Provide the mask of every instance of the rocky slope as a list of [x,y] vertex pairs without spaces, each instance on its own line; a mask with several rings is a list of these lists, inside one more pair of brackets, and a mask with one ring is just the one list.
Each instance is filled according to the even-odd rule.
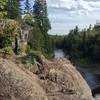
[[18,64],[13,61],[5,59],[0,58],[0,100],[93,100],[91,93],[91,91],[87,84],[80,74],[73,65],[69,61],[65,59],[61,59],[59,60],[55,59],[51,61],[49,61],[42,57],[43,58],[38,58],[34,66],[33,65],[29,66],[24,65],[22,64]]

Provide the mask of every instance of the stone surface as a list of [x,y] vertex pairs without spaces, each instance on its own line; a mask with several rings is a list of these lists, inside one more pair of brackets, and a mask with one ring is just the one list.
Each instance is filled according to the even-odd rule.
[[9,60],[4,59],[0,59],[0,100],[93,100],[90,88],[89,87],[78,71],[76,69],[70,62],[69,60],[63,59],[57,60],[59,59],[55,59],[51,61],[46,60],[44,57],[40,57],[42,58],[39,58],[34,66],[31,65],[30,67],[24,67],[24,65],[20,64],[16,64],[13,60],[13,62]]
[[40,85],[38,84],[38,80],[37,76],[33,74],[27,70],[19,68],[18,65],[17,65],[12,62],[8,60],[0,59],[0,100],[48,100],[46,95],[44,91]]

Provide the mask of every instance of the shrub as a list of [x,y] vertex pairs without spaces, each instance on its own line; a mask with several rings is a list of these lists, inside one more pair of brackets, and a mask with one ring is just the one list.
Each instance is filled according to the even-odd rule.
[[29,52],[29,55],[34,57],[38,57],[42,55],[43,54],[39,51],[35,51],[31,49]]
[[13,55],[14,52],[13,51],[11,47],[6,47],[3,49],[5,54],[9,55]]
[[23,19],[25,23],[31,26],[35,25],[34,24],[33,16],[31,15],[26,15],[26,17],[25,15]]
[[7,19],[1,19],[0,22],[1,22],[0,25],[0,47],[1,49],[7,47],[12,46],[12,42],[14,41],[15,34],[16,34],[18,30],[17,31],[18,27],[18,23],[16,21]]
[[0,0],[0,18],[4,18],[7,17],[7,0]]
[[0,54],[5,55],[5,56],[8,55],[13,55],[14,53],[11,47],[6,47],[2,49],[0,49]]

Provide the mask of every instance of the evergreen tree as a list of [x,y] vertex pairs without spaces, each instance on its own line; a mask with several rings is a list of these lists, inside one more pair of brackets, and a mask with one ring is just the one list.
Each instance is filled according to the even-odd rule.
[[20,1],[18,0],[8,0],[7,9],[8,7],[7,11],[8,15],[8,18],[13,19],[18,19],[16,20],[20,19],[21,15]]
[[31,11],[31,6],[29,2],[29,0],[26,0],[25,3],[25,7],[24,11],[25,9],[24,13],[29,15]]
[[35,19],[35,21],[37,21],[42,33],[47,33],[49,29],[51,29],[50,23],[48,18],[47,7],[46,0],[35,0],[35,2],[33,8],[34,15]]
[[49,54],[48,55],[52,53],[52,50],[49,48],[52,48],[52,43],[48,34],[48,32],[51,28],[51,26],[49,20],[47,11],[47,7],[46,0],[35,0],[34,6],[33,7],[34,19],[38,26],[43,37],[42,36],[43,42],[41,43],[43,43],[42,47],[43,45],[42,50],[44,51],[41,51],[45,54]]
[[81,33],[82,37],[82,47],[81,48],[84,53],[84,55],[86,55],[87,45],[86,41],[87,43],[87,33],[85,28]]
[[32,49],[33,47],[34,50],[41,51],[42,51],[42,46],[43,48],[42,44],[43,46],[43,36],[40,31],[39,26],[38,28],[37,23],[34,23],[32,32],[29,34],[29,42],[28,42]]
[[74,34],[77,35],[79,33],[79,29],[77,25],[74,30]]

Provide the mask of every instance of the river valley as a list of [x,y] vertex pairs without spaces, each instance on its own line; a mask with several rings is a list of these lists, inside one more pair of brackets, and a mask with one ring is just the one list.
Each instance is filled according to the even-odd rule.
[[[92,69],[92,68],[80,68],[80,67],[77,67],[78,70],[79,70],[79,71],[83,77],[86,81],[87,82],[91,89],[93,91],[97,87],[100,88],[100,69]],[[59,58],[64,58],[65,56],[64,52],[61,49],[55,50],[55,58],[59,59]],[[100,94],[96,94],[96,93],[94,94],[95,95],[95,100],[100,100]],[[96,71],[93,70],[96,70]],[[98,70],[98,71],[97,71]],[[97,71],[97,72],[96,71]],[[95,73],[94,73],[95,72]],[[99,91],[99,90],[98,90]],[[99,93],[100,93],[100,92]]]

